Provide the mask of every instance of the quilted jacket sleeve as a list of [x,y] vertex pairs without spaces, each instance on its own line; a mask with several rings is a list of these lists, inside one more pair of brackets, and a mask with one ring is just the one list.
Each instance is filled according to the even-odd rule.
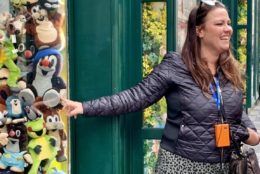
[[257,131],[257,130],[255,126],[246,113],[243,111],[243,112],[241,120],[242,122],[245,126],[254,130]]
[[137,111],[145,108],[151,105],[156,102],[163,97],[169,87],[170,83],[170,74],[172,79],[175,70],[174,63],[174,58],[180,55],[169,53],[165,55],[163,61],[159,65],[155,67],[153,71],[139,83],[135,86],[131,88],[118,93],[111,96],[107,96],[94,100],[83,102],[83,114],[86,115],[116,115],[131,112]]

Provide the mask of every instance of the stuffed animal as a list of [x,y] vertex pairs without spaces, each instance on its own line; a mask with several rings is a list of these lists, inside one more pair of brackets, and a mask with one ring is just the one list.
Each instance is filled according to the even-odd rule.
[[27,130],[28,135],[31,139],[29,142],[28,146],[29,152],[31,155],[33,162],[33,163],[28,173],[29,174],[37,174],[40,167],[42,167],[43,172],[45,172],[49,173],[51,169],[50,165],[55,158],[57,154],[56,142],[55,138],[46,134],[47,129],[46,128],[43,118],[39,118],[32,121],[29,121],[25,123]]
[[4,13],[0,13],[0,29],[2,30],[6,30],[7,26],[7,21],[9,21],[9,19],[13,16],[8,12],[2,12]]
[[4,104],[0,103],[0,147],[6,145],[8,142],[7,136],[8,137],[6,126],[7,117],[7,113],[6,106]]
[[33,163],[32,159],[30,155],[26,150],[27,142],[27,133],[26,128],[24,124],[9,124],[7,127],[8,135],[9,135],[7,144],[3,149],[4,153],[1,155],[0,162],[0,169],[5,169],[10,166],[10,171],[17,172],[23,172],[26,165],[26,163],[31,164]]
[[17,88],[18,86],[16,82],[17,82],[17,80],[20,76],[20,70],[14,62],[14,61],[17,57],[17,55],[14,47],[12,43],[9,39],[7,39],[5,34],[3,30],[0,30],[0,65],[0,69],[4,66],[8,68],[9,72],[9,78],[8,76],[7,82],[8,86],[12,87],[13,88]]
[[11,93],[9,87],[6,85],[0,85],[0,133],[7,133],[6,125],[7,123],[7,114],[8,114],[6,106],[6,100],[10,95]]
[[27,4],[26,0],[10,0],[11,4],[14,8],[16,10],[21,14],[25,13],[27,10],[26,6]]
[[6,126],[7,118],[7,113],[8,113],[6,109],[6,106],[0,103],[0,133],[3,132],[7,132],[5,126]]
[[35,33],[33,33],[35,44],[38,49],[41,49],[51,47],[55,47],[61,43],[59,32],[59,31],[54,25],[48,18],[48,14],[46,10],[40,7],[42,6],[38,5],[35,5],[37,6],[33,6],[31,10],[33,19],[34,19],[36,25],[34,30],[30,30]]
[[65,84],[63,80],[59,75],[62,65],[62,57],[59,51],[52,48],[49,48],[38,51],[34,59],[34,68],[32,72],[27,75],[27,80],[28,88],[24,89],[20,91],[19,96],[27,105],[31,106],[35,100],[37,96],[43,97],[44,104],[50,107],[56,107],[60,102],[60,91],[66,89]]
[[6,105],[6,100],[11,94],[10,88],[6,85],[2,84],[4,85],[0,85],[0,104]]
[[47,134],[52,136],[56,138],[57,141],[56,145],[58,152],[56,158],[57,161],[60,162],[66,161],[67,159],[65,155],[65,150],[67,143],[67,138],[66,133],[64,130],[64,124],[60,116],[59,109],[55,108],[46,107],[46,106],[42,104],[37,107],[43,114],[43,117],[46,125],[47,133]]
[[[4,88],[8,89],[6,88],[8,88],[9,93],[11,92],[9,87],[7,85],[7,80],[9,76],[10,73],[8,69],[6,68],[1,68],[0,71],[0,93],[3,89]],[[18,91],[22,89],[26,88],[26,84],[25,80],[24,80],[21,78],[20,77],[17,81],[18,89]],[[16,92],[13,88],[12,91],[13,93],[17,92],[17,90]],[[1,101],[1,97],[0,99]]]
[[25,116],[23,104],[21,100],[17,97],[19,96],[9,96],[6,100],[6,105],[8,114],[7,115],[7,124],[11,123],[15,123],[14,124],[27,121],[26,114]]

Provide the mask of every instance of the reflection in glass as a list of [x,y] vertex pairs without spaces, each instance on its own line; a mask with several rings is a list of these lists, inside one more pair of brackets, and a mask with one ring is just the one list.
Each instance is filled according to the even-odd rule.
[[[154,66],[158,65],[161,61],[163,57],[166,52],[166,2],[153,2],[151,3],[144,3],[142,11],[142,23],[143,55],[142,54],[143,61],[143,77],[147,76],[152,70]],[[165,123],[166,111],[166,107],[165,100],[163,97],[159,102],[144,110],[144,127],[163,127]]]
[[145,140],[144,143],[144,174],[154,174],[154,171],[156,163],[158,157],[158,153],[160,145],[160,141],[158,140]]
[[241,25],[246,25],[247,23],[247,0],[239,0],[238,3],[238,24]]
[[177,28],[177,51],[180,52],[185,40],[187,29],[187,22],[189,14],[192,8],[194,8],[196,6],[197,0],[188,0],[190,1],[184,0],[178,0],[178,11]]

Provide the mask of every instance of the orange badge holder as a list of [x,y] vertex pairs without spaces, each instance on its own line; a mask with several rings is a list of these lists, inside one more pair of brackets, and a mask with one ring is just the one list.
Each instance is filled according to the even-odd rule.
[[230,146],[230,131],[229,124],[216,124],[215,127],[215,133],[216,147],[225,147]]

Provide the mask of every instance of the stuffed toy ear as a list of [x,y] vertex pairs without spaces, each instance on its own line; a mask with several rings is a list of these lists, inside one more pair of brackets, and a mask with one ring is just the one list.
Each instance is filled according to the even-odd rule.
[[43,96],[43,103],[47,106],[52,108],[58,105],[58,103],[59,105],[61,101],[60,99],[60,95],[56,90],[52,89],[51,89],[47,91],[46,91]]
[[34,92],[30,88],[26,88],[22,90],[21,90],[18,95],[19,98],[22,102],[23,100],[24,105],[29,106],[31,106],[35,101],[35,96],[36,96]]

